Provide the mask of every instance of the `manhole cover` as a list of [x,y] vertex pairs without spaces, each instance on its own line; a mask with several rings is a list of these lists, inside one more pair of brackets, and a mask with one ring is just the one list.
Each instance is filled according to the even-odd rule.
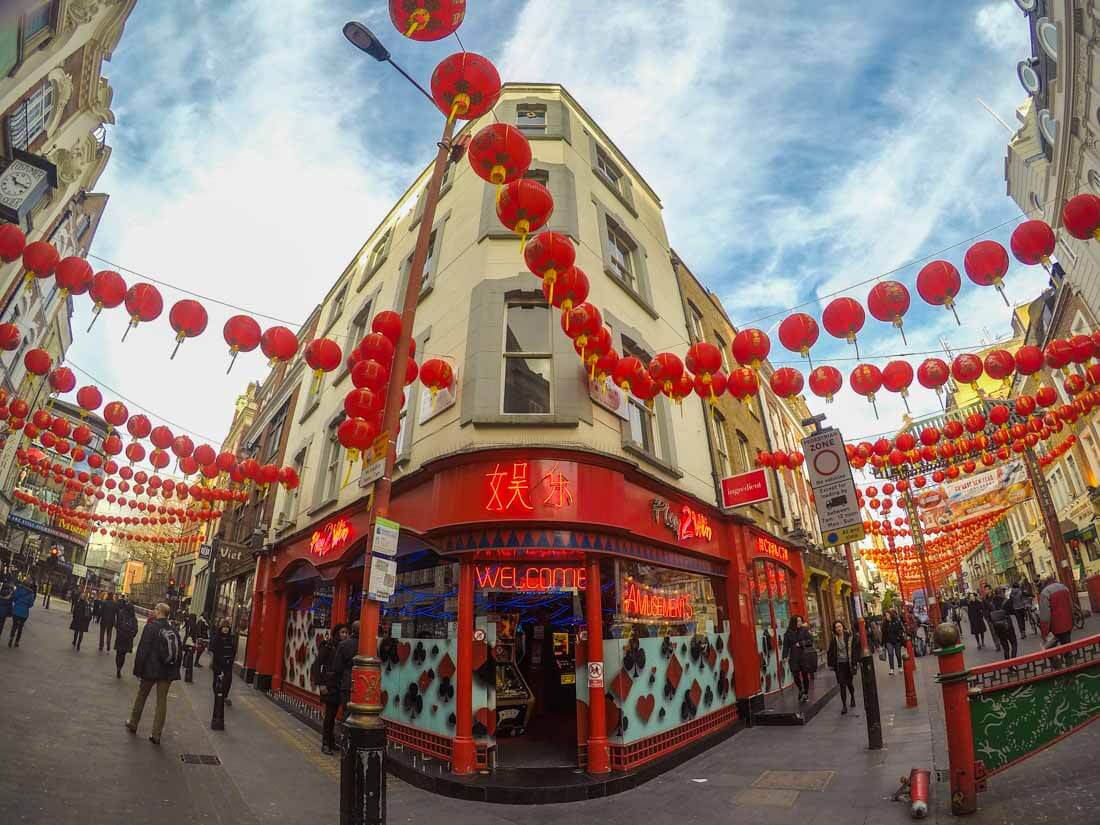
[[737,792],[734,796],[735,804],[743,806],[756,806],[793,807],[798,797],[799,792],[795,790],[747,788]]
[[836,773],[832,771],[791,771],[767,770],[751,786],[755,788],[823,791]]
[[186,764],[207,765],[221,765],[220,758],[215,755],[186,753],[180,754],[181,762]]

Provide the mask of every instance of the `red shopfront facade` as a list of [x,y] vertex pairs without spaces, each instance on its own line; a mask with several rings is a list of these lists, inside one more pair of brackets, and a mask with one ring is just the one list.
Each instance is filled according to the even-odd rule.
[[[797,610],[804,588],[798,551],[642,474],[626,462],[581,451],[506,449],[439,459],[395,483],[390,517],[402,525],[397,591],[383,611],[379,652],[383,665],[383,712],[390,740],[448,763],[457,774],[495,767],[585,767],[593,774],[633,768],[737,723],[738,701],[775,687],[761,661],[777,661],[774,648],[762,655],[757,619],[766,609],[773,638],[783,612],[778,600],[782,579],[789,609]],[[257,684],[307,706],[320,703],[308,676],[317,642],[332,625],[358,617],[368,514],[364,502],[277,546],[270,557],[261,558],[247,666],[255,669]],[[757,586],[762,565],[766,590]]]

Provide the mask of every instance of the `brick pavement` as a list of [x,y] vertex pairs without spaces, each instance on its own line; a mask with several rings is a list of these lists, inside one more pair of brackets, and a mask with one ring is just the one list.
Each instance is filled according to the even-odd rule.
[[[61,610],[33,611],[20,649],[0,648],[0,729],[5,731],[6,756],[0,778],[0,822],[57,825],[227,823],[280,825],[337,821],[338,761],[319,753],[317,735],[240,681],[234,686],[234,707],[227,709],[227,731],[215,734],[207,729],[212,700],[208,670],[197,670],[194,684],[174,684],[163,744],[158,750],[145,739],[152,708],[147,709],[141,737],[131,737],[121,728],[137,684],[127,671],[123,681],[115,680],[111,658],[89,646],[77,655],[68,644],[66,604],[55,602]],[[904,804],[889,801],[899,778],[915,765],[947,766],[942,750],[942,707],[932,680],[937,666],[931,656],[916,661],[921,708],[905,709],[903,678],[878,669],[886,749],[868,752],[863,716],[841,716],[835,699],[805,728],[751,728],[647,784],[617,796],[588,802],[527,807],[471,803],[438,797],[391,778],[388,786],[390,823],[445,823],[454,825],[678,823],[718,823],[826,825],[889,825],[909,821]],[[1099,750],[1100,726],[1093,726],[995,779],[971,824],[1056,822],[1071,825],[1098,823],[1094,761]],[[184,765],[178,757],[183,752],[218,755],[221,765]],[[942,785],[930,821],[948,823]],[[975,652],[973,662],[992,658]]]

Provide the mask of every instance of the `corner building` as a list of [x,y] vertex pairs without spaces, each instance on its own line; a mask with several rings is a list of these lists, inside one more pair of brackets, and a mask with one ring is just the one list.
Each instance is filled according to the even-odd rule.
[[[694,396],[678,406],[659,396],[651,410],[613,387],[592,387],[537,278],[525,269],[517,238],[498,224],[494,188],[475,175],[464,158],[446,169],[414,331],[417,358],[446,357],[456,372],[455,390],[432,396],[418,384],[408,387],[400,431],[390,517],[401,524],[396,590],[382,612],[383,713],[396,765],[444,777],[455,763],[456,742],[474,744],[478,768],[534,768],[529,782],[539,784],[546,769],[586,767],[592,746],[607,754],[612,772],[626,771],[737,728],[754,696],[780,687],[784,665],[771,638],[761,667],[755,614],[804,610],[800,550],[717,506],[704,403]],[[332,625],[359,617],[372,485],[369,467],[346,478],[348,462],[335,436],[351,381],[344,367],[319,382],[298,361],[286,379],[302,381],[298,403],[287,420],[286,457],[302,479],[295,491],[279,490],[267,544],[259,556],[245,676],[300,713],[316,715],[320,697],[309,676],[318,640]],[[648,360],[660,350],[686,354],[689,332],[657,195],[576,100],[558,85],[507,85],[494,112],[498,120],[517,124],[530,138],[535,160],[529,174],[547,184],[556,203],[548,228],[570,235],[618,352]],[[395,205],[328,293],[319,309],[318,334],[332,338],[347,352],[366,334],[377,311],[400,308],[430,166]],[[587,661],[589,635],[602,638],[602,661]],[[490,115],[461,129],[458,140],[493,121]],[[605,710],[603,727],[589,711],[595,701]],[[457,711],[462,696],[472,696],[469,715]]]

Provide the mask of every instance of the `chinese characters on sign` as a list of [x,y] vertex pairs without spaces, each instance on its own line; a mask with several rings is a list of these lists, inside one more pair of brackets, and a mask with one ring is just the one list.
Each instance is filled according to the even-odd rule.
[[328,523],[311,534],[309,546],[310,554],[323,557],[346,546],[349,541],[354,537],[354,529],[348,520],[344,518],[339,518]]
[[758,553],[770,556],[783,562],[789,562],[789,553],[788,549],[769,538],[762,536],[757,536],[756,543]]
[[706,516],[695,511],[687,505],[680,506],[678,514],[669,503],[661,499],[653,499],[651,505],[654,522],[658,524],[663,524],[675,534],[678,540],[683,541],[692,539],[711,540],[713,536],[713,531]]
[[[574,503],[574,496],[570,486],[570,481],[556,464],[532,485],[529,462],[524,461],[507,464],[496,464],[485,475],[488,485],[485,509],[489,512],[533,512],[535,508],[532,503],[532,492],[541,489],[545,491],[540,504],[556,509],[568,507]],[[541,501],[536,497],[533,501]]]
[[665,619],[689,619],[694,615],[690,595],[681,591],[672,591],[660,590],[636,583],[629,578],[623,585],[622,598],[623,611],[626,616],[635,617]]

